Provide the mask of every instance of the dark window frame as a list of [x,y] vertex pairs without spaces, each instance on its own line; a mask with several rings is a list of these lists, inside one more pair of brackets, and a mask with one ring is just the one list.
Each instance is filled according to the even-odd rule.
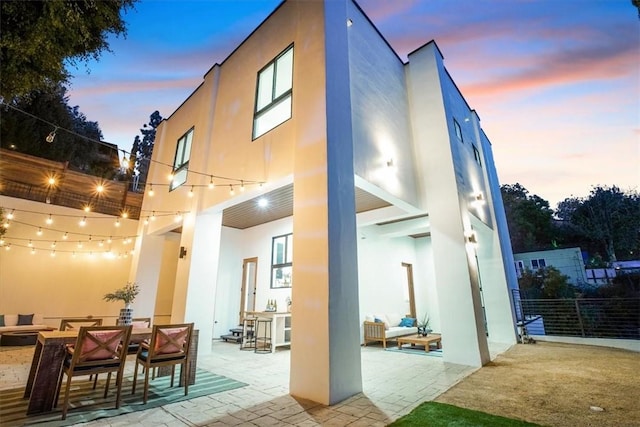
[[[292,287],[292,280],[290,280],[288,286],[274,286],[274,278],[277,274],[277,270],[292,270],[292,255],[288,252],[293,249],[288,246],[290,241],[292,245],[292,237],[293,233],[287,233],[282,235],[274,236],[272,240],[271,263],[270,288],[275,289],[288,288]],[[275,262],[276,256],[276,242],[284,238],[284,247],[282,255],[284,262],[277,263]],[[286,261],[291,258],[290,262]]]
[[[193,143],[193,135],[195,127],[191,127],[188,131],[183,134],[177,141],[172,170],[172,175],[174,179],[171,182],[169,186],[169,191],[172,191],[180,187],[186,183],[188,178],[188,170]],[[190,134],[191,140],[189,150],[189,156],[185,161],[185,153],[186,143]],[[176,184],[175,178],[176,176],[182,174],[180,173],[185,172],[184,180]],[[178,157],[181,156],[180,163],[178,165]]]

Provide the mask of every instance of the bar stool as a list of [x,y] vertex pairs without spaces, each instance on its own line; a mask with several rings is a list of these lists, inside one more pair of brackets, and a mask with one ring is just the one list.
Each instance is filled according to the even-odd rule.
[[272,341],[271,332],[272,318],[257,318],[255,325],[255,353],[270,353],[272,349]]
[[255,350],[256,346],[255,331],[257,317],[246,317],[243,321],[242,335],[240,345],[240,350]]

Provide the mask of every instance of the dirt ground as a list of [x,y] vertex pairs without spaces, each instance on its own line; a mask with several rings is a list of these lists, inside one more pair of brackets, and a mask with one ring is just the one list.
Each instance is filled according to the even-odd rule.
[[[549,426],[629,426],[640,427],[640,353],[611,348],[543,342],[534,344],[518,344],[440,396],[436,401]],[[591,407],[603,408],[601,412]]]

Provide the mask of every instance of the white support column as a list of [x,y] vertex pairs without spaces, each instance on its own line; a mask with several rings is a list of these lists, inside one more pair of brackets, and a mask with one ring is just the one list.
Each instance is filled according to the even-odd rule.
[[155,306],[162,261],[164,246],[164,236],[146,235],[142,232],[142,227],[139,227],[139,233],[140,237],[136,243],[136,249],[133,261],[131,265],[131,280],[137,282],[140,287],[140,292],[133,304],[134,313],[135,317],[149,317],[153,318],[155,311]]
[[195,322],[195,328],[199,330],[199,341],[198,354],[207,354],[211,352],[211,344],[213,331],[214,309],[214,300],[217,283],[222,221],[222,212],[211,214],[200,214],[195,217],[187,216],[183,222],[182,235],[180,246],[187,252],[178,261],[171,320],[176,323],[183,322]]
[[[326,89],[326,126],[314,111],[297,111],[297,133],[295,152],[293,237],[294,241],[292,305],[292,330],[290,391],[292,395],[328,405],[334,404],[362,391],[360,353],[356,226],[355,213],[352,130],[351,126],[346,4],[344,0],[324,3],[325,29],[332,28],[326,35]],[[319,88],[325,85],[311,79]],[[314,95],[323,96],[321,90]]]
[[407,75],[412,125],[418,168],[425,194],[431,227],[431,237],[443,343],[445,361],[474,366],[481,366],[490,360],[483,317],[477,267],[473,250],[466,245],[465,235],[471,228],[470,219],[458,189],[450,135],[448,128],[447,97],[443,90],[442,79],[447,78],[440,52],[433,42],[410,54]]

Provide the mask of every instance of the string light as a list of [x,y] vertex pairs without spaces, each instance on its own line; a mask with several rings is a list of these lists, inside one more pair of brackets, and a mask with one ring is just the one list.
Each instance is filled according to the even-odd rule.
[[233,185],[230,185],[230,192],[229,190],[230,195],[234,195],[235,193]]
[[145,217],[143,221],[144,226],[145,225],[148,225],[149,223],[149,218],[147,217]]
[[245,191],[244,181],[241,181],[240,191],[243,192]]
[[55,240],[53,243],[52,241],[51,247],[54,248],[56,247],[57,243]]
[[116,219],[115,224],[113,224],[117,227],[120,227],[120,219],[118,219],[120,218]]
[[65,240],[69,239],[68,238],[68,232],[65,232],[62,238]]
[[28,246],[31,247],[33,247],[33,243],[32,240],[29,240]]
[[149,191],[148,190],[148,195],[151,197],[153,197],[155,193],[153,189],[153,184],[150,184]]
[[43,233],[41,228],[38,228],[37,233],[35,233],[39,236],[41,236]]
[[194,189],[193,185],[192,185],[190,190],[188,194],[188,197],[193,198],[194,194],[193,188]]
[[83,227],[85,226],[87,221],[86,218],[87,217],[83,217],[81,221],[79,223],[80,226]]
[[51,176],[50,176],[47,181],[48,185],[50,186],[54,186],[56,184],[56,180],[55,177]]
[[209,181],[208,187],[210,190],[214,188],[215,186],[214,182],[213,181],[213,176],[210,177],[210,183]]
[[156,219],[155,211],[153,211],[151,217],[150,216],[151,221],[155,221]]
[[36,254],[36,250],[37,249],[33,248],[31,250],[31,255],[35,255]]
[[8,213],[6,217],[8,220],[12,220],[14,217],[14,215],[15,209],[12,209],[11,212]]
[[99,193],[105,192],[104,191],[104,186],[103,184],[99,184],[96,188],[96,192]]
[[[57,125],[25,111],[14,105],[9,104],[0,99],[0,104],[7,108],[9,108],[54,127],[54,129],[45,139],[49,142],[53,142],[58,130],[63,130],[68,133],[74,135],[83,139],[100,145],[105,147],[112,148],[114,144],[104,141],[96,140],[80,134],[74,131]],[[218,176],[189,169],[185,170],[190,174],[201,175],[210,177],[211,181],[215,178],[239,182],[242,180],[230,177]],[[169,176],[171,183],[174,178],[174,165],[149,158],[149,162],[164,166],[171,168],[172,171]],[[131,165],[131,159],[126,157],[128,153],[131,157],[131,154],[124,150],[118,150],[123,152],[121,167],[128,169]],[[258,184],[263,184],[259,181],[244,180],[245,183]],[[54,185],[56,180],[52,177],[49,184]],[[213,188],[210,182],[209,187]]]
[[48,218],[46,220],[46,224],[50,225],[54,222],[53,221],[51,214],[49,214]]
[[89,213],[91,210],[91,206],[89,204],[85,204],[83,208],[84,212]]
[[123,211],[121,214],[121,217],[124,219],[128,218],[129,215],[127,211]]

